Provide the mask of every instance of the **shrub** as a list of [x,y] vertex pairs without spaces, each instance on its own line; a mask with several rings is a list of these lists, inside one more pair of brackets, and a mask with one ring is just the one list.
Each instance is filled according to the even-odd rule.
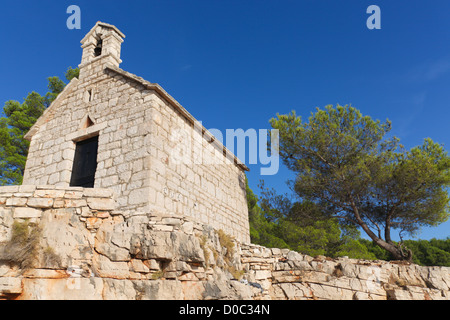
[[23,270],[27,270],[33,266],[38,254],[41,231],[40,227],[31,223],[27,220],[22,221],[14,221],[12,228],[12,235],[10,241],[5,244],[3,248],[3,253],[0,258],[0,259],[18,267]]

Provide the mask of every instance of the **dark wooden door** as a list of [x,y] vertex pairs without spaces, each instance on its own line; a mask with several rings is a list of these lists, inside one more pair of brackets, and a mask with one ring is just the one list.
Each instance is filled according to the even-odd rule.
[[94,186],[95,175],[97,164],[98,136],[92,138],[78,142],[76,143],[76,147],[71,177],[70,186],[77,186],[89,188],[93,188]]

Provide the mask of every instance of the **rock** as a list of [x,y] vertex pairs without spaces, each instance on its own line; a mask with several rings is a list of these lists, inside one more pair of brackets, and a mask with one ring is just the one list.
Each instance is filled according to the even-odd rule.
[[22,278],[16,277],[0,277],[0,297],[5,294],[18,294],[22,292]]
[[198,281],[198,280],[197,276],[193,273],[187,273],[183,274],[177,278],[180,281]]
[[302,255],[301,255],[298,253],[294,251],[289,251],[289,252],[286,257],[289,260],[298,261],[302,261],[303,259]]
[[177,280],[162,280],[146,281],[132,280],[133,284],[136,291],[136,300],[180,300],[184,299],[183,288],[181,282]]
[[142,260],[136,259],[131,259],[130,264],[130,269],[136,272],[141,272],[145,273],[150,272],[150,271],[149,267],[146,266]]
[[281,250],[278,248],[271,248],[272,254],[273,255],[279,255],[281,254]]
[[136,293],[135,286],[133,282],[129,280],[125,280],[109,279],[108,278],[103,280],[104,287],[103,292],[103,300],[136,300]]
[[353,296],[353,300],[372,300],[371,296],[367,293],[365,292],[361,292],[357,291]]
[[203,283],[199,281],[181,281],[181,283],[184,299],[189,300],[201,300],[203,297],[204,292],[205,288]]
[[31,279],[23,278],[23,292],[18,298],[24,300],[98,300],[102,299],[103,285],[103,279],[94,277],[92,278],[76,278],[54,279]]
[[101,225],[102,223],[102,219],[100,218],[94,217],[90,217],[86,219],[86,228],[90,230],[94,229],[98,229]]
[[[375,300],[388,299],[429,300],[450,299],[450,267],[421,267],[416,265],[340,258],[335,259],[319,256],[314,258],[288,249],[268,248],[258,245],[235,242],[232,250],[212,227],[193,222],[181,215],[140,211],[100,210],[113,207],[114,200],[105,198],[113,192],[56,187],[23,187],[12,193],[2,193],[0,200],[0,242],[8,242],[11,238],[11,231],[14,220],[30,219],[41,228],[41,237],[34,267],[26,271],[0,261],[0,298],[37,299],[265,299],[334,299]],[[233,278],[245,279],[242,283]]]
[[[95,247],[96,251],[108,257],[112,261],[129,261],[130,257],[129,250],[125,247],[120,247],[112,241],[112,237],[114,233],[114,228],[115,224],[111,221],[102,224],[98,230],[95,237]],[[129,243],[125,244],[129,247]]]
[[255,280],[259,280],[268,279],[272,277],[272,272],[269,270],[259,270],[255,272]]
[[151,260],[146,260],[142,262],[151,270],[159,270],[161,269],[159,263],[155,260],[153,259],[149,259]]
[[176,255],[179,256],[179,260],[191,262],[195,262],[200,263],[205,261],[204,256],[203,250],[201,248],[198,238],[192,235],[188,235],[181,233],[173,233],[172,240],[173,238],[173,243]]
[[231,288],[233,292],[233,299],[238,300],[248,300],[252,299],[253,295],[253,291],[251,286],[245,284],[238,281],[230,281]]
[[281,283],[279,286],[282,290],[288,300],[300,300],[306,298],[310,298],[313,296],[312,292],[310,288],[300,283]]
[[182,231],[187,234],[191,234],[193,233],[193,229],[194,225],[193,222],[189,221],[185,222],[184,223],[182,226]]
[[208,300],[215,300],[226,299],[230,294],[230,290],[225,281],[210,280],[205,283],[205,289],[203,293],[203,299]]
[[[60,264],[57,267],[65,269],[75,261],[89,261],[92,257],[92,247],[94,240],[92,234],[85,228],[83,223],[79,221],[74,211],[66,211],[65,213],[59,209],[54,209],[45,211],[42,216],[41,221],[42,236],[41,245],[44,252],[48,250],[54,254]],[[56,267],[52,266],[43,265],[43,267]]]
[[93,270],[96,276],[104,278],[123,279],[128,278],[130,274],[127,262],[114,262],[104,256],[100,254],[94,254],[93,259]]

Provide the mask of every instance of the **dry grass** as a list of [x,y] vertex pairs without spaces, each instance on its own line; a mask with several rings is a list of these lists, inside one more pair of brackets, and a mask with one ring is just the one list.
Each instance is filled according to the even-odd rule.
[[5,243],[3,249],[0,259],[9,263],[12,265],[16,265],[22,270],[26,270],[32,268],[38,255],[40,238],[41,236],[41,230],[39,226],[32,224],[26,220],[22,222],[15,220],[12,226],[12,236],[9,242]]
[[231,236],[227,234],[222,230],[220,229],[218,232],[219,242],[222,247],[226,249],[226,254],[225,252],[224,260],[226,265],[225,269],[232,275],[234,279],[239,280],[240,280],[245,272],[243,271],[245,270],[239,270],[234,266],[232,260],[235,252],[235,248],[234,238]]
[[51,247],[47,247],[43,252],[43,265],[47,267],[54,267],[58,268],[61,264],[61,260],[60,256],[55,253],[53,248]]

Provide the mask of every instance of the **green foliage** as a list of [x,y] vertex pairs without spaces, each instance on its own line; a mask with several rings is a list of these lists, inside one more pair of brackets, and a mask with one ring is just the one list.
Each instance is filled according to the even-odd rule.
[[400,145],[397,138],[384,138],[391,128],[390,120],[382,123],[362,114],[351,106],[328,106],[323,110],[319,109],[305,122],[293,112],[287,115],[278,115],[270,120],[272,127],[279,130],[280,142],[280,156],[287,167],[296,173],[296,178],[289,183],[302,203],[311,203],[321,209],[315,211],[323,217],[333,215],[346,223],[361,227],[377,245],[387,250],[397,259],[411,259],[411,253],[395,244],[391,239],[391,230],[396,229],[401,234],[414,234],[423,226],[435,226],[447,220],[449,216],[449,198],[447,189],[450,184],[450,158],[442,146],[427,138],[422,145],[407,151]]
[[[359,237],[359,231],[350,226],[340,226],[337,220],[332,218],[326,219],[314,219],[309,216],[314,212],[318,215],[318,207],[311,203],[293,203],[284,196],[279,196],[272,190],[263,190],[262,197],[259,201],[247,184],[247,196],[249,212],[251,242],[268,247],[285,248],[313,256],[324,255],[332,257],[347,256],[369,259],[375,258],[367,249],[356,241]],[[257,203],[261,203],[262,209]]]
[[370,254],[378,260],[386,260],[384,261],[394,260],[394,259],[390,253],[386,250],[385,250],[372,241],[371,240],[363,239],[359,239],[358,241],[361,245],[365,247]]
[[69,67],[66,72],[65,74],[65,78],[69,81],[70,81],[74,78],[79,78],[79,73],[80,71],[78,67],[74,69],[71,68],[73,67]]
[[[445,266],[450,267],[450,238],[445,239],[417,240],[405,240],[404,243],[413,253],[413,262],[419,265],[426,266]],[[389,261],[395,259],[392,255],[378,246],[372,241],[364,239],[357,240],[377,259]]]
[[[431,266],[450,266],[450,252],[449,248],[450,242],[450,238],[447,238],[447,240],[441,240],[433,239],[429,241],[425,240],[419,240],[415,241],[409,240],[404,241],[407,247],[414,253],[413,258],[413,262],[420,265]],[[439,242],[446,245],[443,247],[447,249],[446,250],[439,247]]]
[[277,230],[277,225],[267,219],[258,204],[258,199],[250,188],[248,184],[248,180],[246,178],[246,187],[248,210],[249,214],[250,234],[251,242],[255,244],[259,244],[267,247],[274,248],[288,248],[288,245],[280,238],[276,236]]
[[[23,103],[19,103],[18,101],[10,100],[6,102],[3,109],[4,117],[0,118],[0,185],[21,184],[28,152],[29,144],[23,137],[29,130],[44,111],[56,98],[59,93],[64,89],[65,83],[57,77],[48,77],[48,87],[49,91],[43,96],[34,91],[28,94]],[[77,77],[79,73],[78,68],[74,69],[70,67],[65,74],[66,79],[70,81],[73,77]]]
[[[265,214],[258,203],[263,203],[263,207],[267,206],[269,200],[276,198],[280,201],[280,196],[274,196],[274,192],[262,192],[263,198],[259,200],[247,185],[247,197],[249,208],[251,239],[252,243],[259,244],[267,247],[288,248],[311,256],[322,255],[333,257],[347,256],[355,259],[378,260],[396,260],[392,254],[379,246],[373,241],[361,238],[358,230],[352,225],[339,223],[333,218],[321,220],[315,220],[307,215],[318,210],[309,203],[295,203],[285,207],[290,214],[283,218],[278,211],[279,216],[273,212],[278,210],[270,206],[271,213]],[[413,263],[425,266],[450,266],[450,237],[445,240],[436,239],[426,240],[407,240],[402,243],[413,252]],[[280,202],[288,203],[285,199]],[[272,198],[266,199],[269,194]]]
[[341,233],[338,225],[334,220],[316,221],[308,225],[303,225],[301,226],[296,223],[284,219],[279,222],[279,230],[280,234],[284,234],[284,241],[288,244],[290,249],[307,254],[311,256],[323,255],[330,256],[334,256],[336,249],[341,244],[340,233]]
[[[338,257],[347,256],[350,258],[357,259],[374,260],[377,259],[376,255],[369,251],[367,247],[358,240],[354,239],[347,239],[341,246],[334,256]],[[377,246],[378,249],[382,250],[381,248]],[[383,252],[387,252],[384,249]]]

